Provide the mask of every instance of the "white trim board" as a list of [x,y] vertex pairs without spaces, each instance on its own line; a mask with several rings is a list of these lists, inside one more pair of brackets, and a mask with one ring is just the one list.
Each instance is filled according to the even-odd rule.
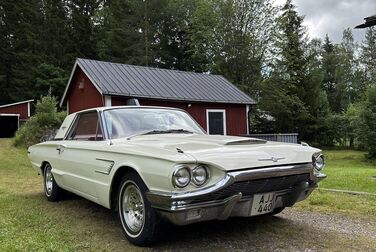
[[246,105],[246,127],[247,125],[246,130],[247,130],[246,134],[249,134],[250,130],[249,128],[250,124],[249,117],[250,105]]
[[104,95],[104,106],[107,107],[111,107],[112,105],[112,97],[107,95]]
[[226,110],[224,109],[206,109],[206,125],[207,123],[206,127],[207,133],[210,134],[209,129],[209,113],[212,112],[221,112],[223,115],[223,123],[224,135],[227,135],[227,129],[226,124],[227,126],[226,114]]
[[34,101],[34,99],[30,99],[32,100],[28,100],[14,103],[2,105],[0,107],[1,108],[12,106],[18,105],[26,103],[29,103]]
[[0,116],[18,116],[19,118],[20,114],[8,114],[2,113],[4,114],[0,114]]

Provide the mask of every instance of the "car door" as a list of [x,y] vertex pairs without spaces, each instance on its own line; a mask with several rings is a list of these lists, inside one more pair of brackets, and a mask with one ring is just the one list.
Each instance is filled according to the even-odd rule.
[[78,114],[66,138],[62,141],[60,146],[57,149],[61,165],[63,164],[61,168],[63,181],[63,185],[72,191],[83,196],[96,201],[97,196],[96,189],[97,182],[93,179],[96,168],[96,161],[98,153],[98,149],[102,146],[106,144],[103,140],[102,128],[97,111],[91,111]]

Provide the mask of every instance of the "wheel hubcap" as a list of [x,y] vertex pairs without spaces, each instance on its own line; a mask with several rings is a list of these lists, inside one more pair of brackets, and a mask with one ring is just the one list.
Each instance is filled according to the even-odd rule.
[[125,222],[128,227],[132,232],[137,233],[143,228],[144,222],[144,213],[145,211],[144,206],[144,202],[140,191],[138,187],[133,184],[131,184],[125,187],[122,199],[122,209]]
[[52,192],[53,188],[53,176],[51,172],[51,167],[47,166],[49,167],[46,167],[45,179],[45,183],[46,191],[47,195],[50,196]]

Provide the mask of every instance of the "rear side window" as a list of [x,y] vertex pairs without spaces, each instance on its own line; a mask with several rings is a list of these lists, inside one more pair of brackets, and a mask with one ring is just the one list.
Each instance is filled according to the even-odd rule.
[[70,140],[93,141],[98,141],[103,140],[103,137],[101,127],[98,119],[98,115],[97,112],[90,112],[86,113],[80,114],[78,118],[67,139]]

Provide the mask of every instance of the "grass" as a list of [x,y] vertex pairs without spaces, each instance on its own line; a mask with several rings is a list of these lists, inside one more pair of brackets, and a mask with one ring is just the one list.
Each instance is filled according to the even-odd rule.
[[375,162],[371,162],[365,159],[365,153],[360,151],[340,150],[334,151],[323,151],[326,158],[326,166],[324,169],[324,173],[329,177],[320,183],[320,187],[324,188],[337,189],[366,192],[376,194],[376,179],[371,178],[376,175],[376,167]]
[[304,201],[298,203],[293,207],[299,208],[305,210],[322,212],[327,213],[338,213],[351,216],[355,216],[369,218],[376,218],[376,196],[361,195],[351,195],[343,193],[339,193],[325,192],[316,190],[311,194],[309,198]]
[[[347,237],[331,231],[324,230],[294,222],[288,219],[273,217],[249,218],[235,218],[224,221],[216,221],[196,224],[183,227],[171,226],[167,232],[165,240],[157,244],[152,248],[139,248],[128,243],[123,236],[117,219],[113,212],[79,197],[73,197],[57,203],[52,203],[45,200],[42,189],[42,180],[31,167],[26,154],[26,150],[12,147],[10,139],[0,139],[0,251],[133,251],[156,250],[172,251],[213,250],[223,251],[236,250],[257,250],[261,251],[280,250],[294,251],[313,250],[329,250],[333,251],[354,250],[372,250],[376,245],[376,241],[362,236]],[[335,194],[324,192],[316,192],[308,200],[299,204],[296,208],[318,211],[330,211],[352,215],[362,214],[365,219],[376,220],[376,198],[370,198],[363,196],[352,196],[344,194]],[[327,152],[329,158],[327,170],[329,177],[322,185],[327,187],[341,184],[332,181],[332,175],[342,166],[347,166],[346,158],[347,154],[338,152]],[[361,154],[351,152],[351,163],[357,166]],[[361,162],[360,169],[374,169],[370,164]],[[330,157],[339,157],[340,161],[330,161]],[[356,190],[361,190],[361,186],[357,185]]]

